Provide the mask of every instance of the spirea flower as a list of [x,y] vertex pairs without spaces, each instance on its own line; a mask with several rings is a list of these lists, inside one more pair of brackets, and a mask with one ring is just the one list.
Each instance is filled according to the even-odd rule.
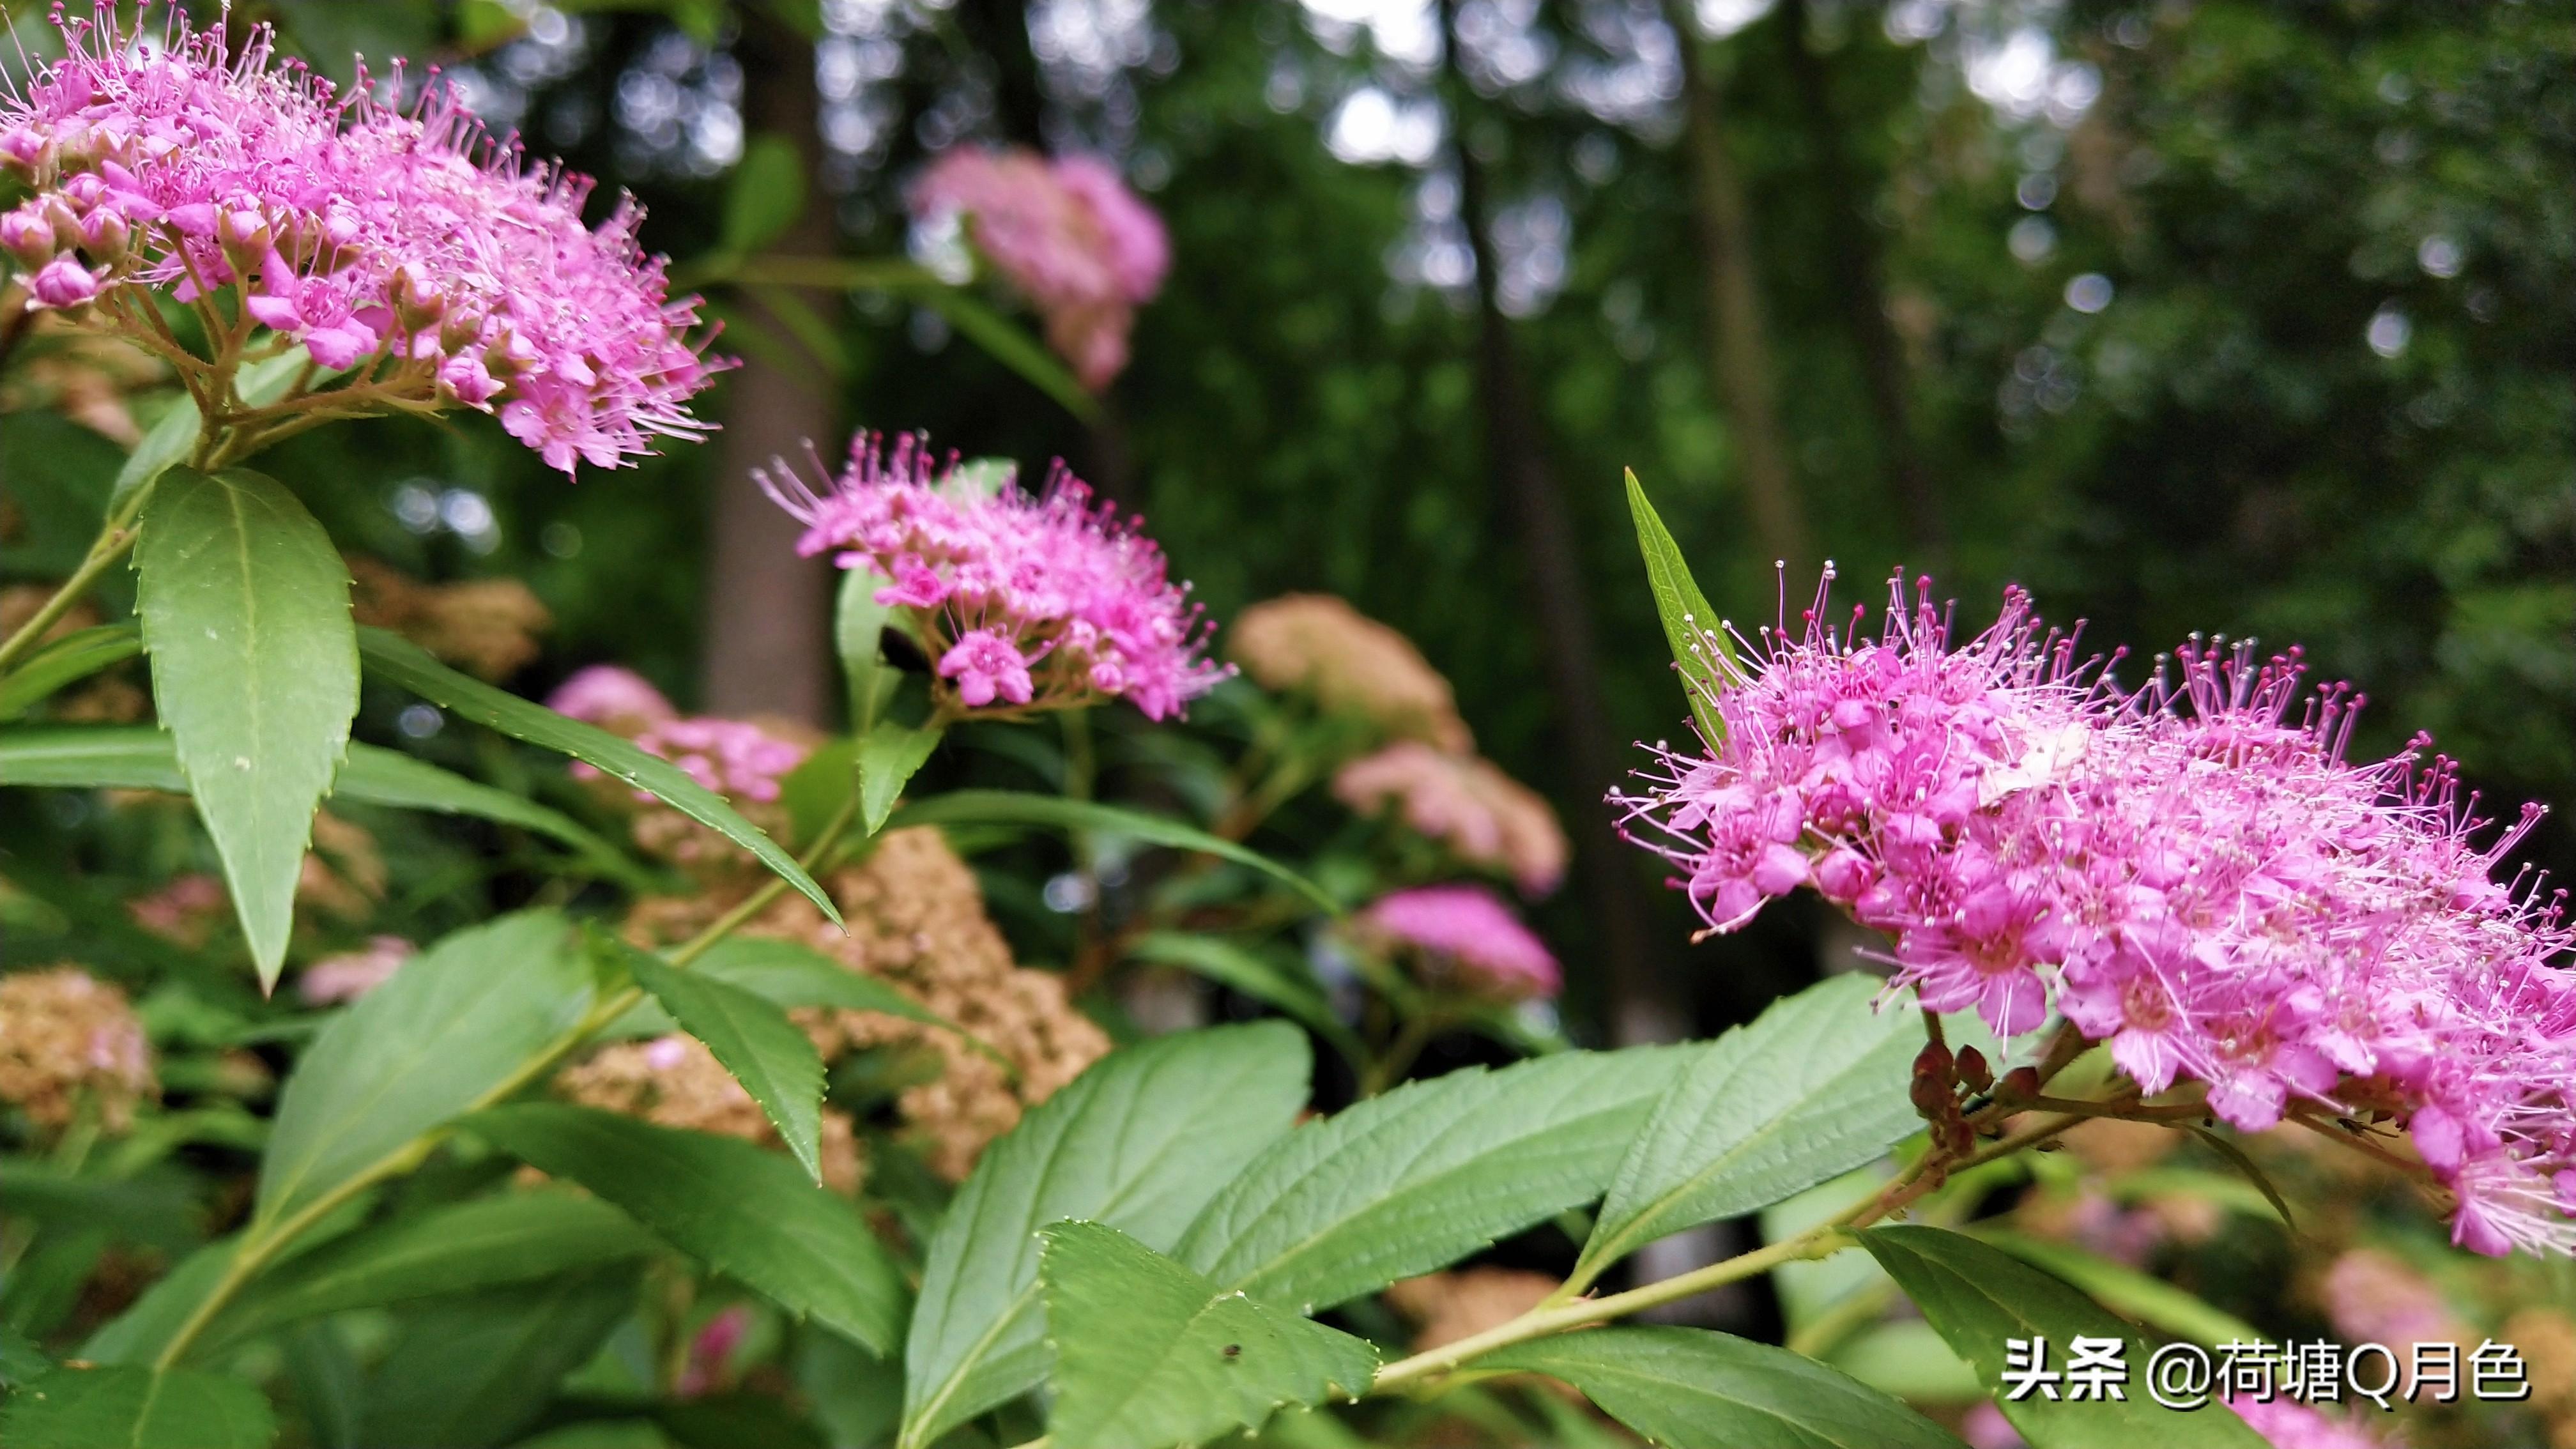
[[[65,52],[0,97],[0,163],[33,194],[0,220],[0,242],[30,275],[31,306],[100,308],[96,319],[171,360],[194,391],[228,380],[225,362],[258,357],[269,344],[236,336],[232,314],[303,346],[320,367],[353,374],[347,385],[324,394],[292,393],[259,420],[278,428],[317,416],[462,405],[496,413],[507,430],[558,468],[611,467],[650,451],[654,436],[702,437],[686,405],[716,369],[696,343],[698,299],[668,300],[661,259],[644,257],[634,239],[641,212],[624,201],[596,231],[581,220],[592,182],[550,165],[528,165],[514,142],[495,141],[434,76],[408,110],[345,91],[275,52],[271,28],[256,25],[236,52],[220,27],[197,30],[174,5],[158,40],[120,24],[112,0],[100,0],[89,21],[55,13]],[[136,288],[206,306],[219,357],[196,358],[178,350]],[[209,304],[223,290],[239,299],[232,313]]]
[[1569,854],[1568,842],[1554,811],[1545,799],[1479,756],[1452,754],[1415,741],[1401,741],[1341,766],[1331,783],[1334,796],[1353,811],[1367,815],[1393,809],[1410,829],[1449,848],[1461,861],[1509,875],[1526,896],[1544,896],[1561,884]]
[[1356,919],[1360,931],[1384,947],[1421,955],[1436,982],[1505,998],[1553,997],[1562,986],[1558,963],[1543,943],[1491,892],[1473,885],[1448,884],[1408,889],[1383,896],[1359,913]]
[[591,665],[573,673],[545,700],[548,709],[631,738],[652,726],[677,718],[677,711],[661,692],[635,672],[616,665]]
[[2538,813],[2486,840],[2449,760],[2419,764],[2422,737],[2390,759],[2356,765],[2345,756],[2358,698],[2339,687],[2307,693],[2302,658],[2193,642],[2140,691],[2125,694],[2012,591],[1995,626],[1958,644],[1925,593],[1909,608],[1898,584],[1878,636],[1827,622],[1822,594],[1795,636],[1785,626],[1720,663],[1723,739],[1697,753],[1660,750],[1643,792],[1619,798],[1630,834],[1664,854],[1712,930],[1737,928],[1770,899],[1807,886],[1893,939],[1894,980],[1935,1011],[1974,1008],[2000,1033],[2019,1034],[2060,1013],[2150,1094],[2197,1081],[2213,1113],[2244,1131],[2269,1128],[2295,1107],[2401,1121],[2427,1167],[2456,1194],[2455,1240],[2480,1251],[2576,1246],[2575,992],[2562,893],[2544,898],[2536,877],[2495,880],[2496,867]]
[[1126,365],[1134,309],[1154,297],[1170,265],[1169,239],[1158,216],[1124,184],[1113,167],[1095,156],[1069,155],[1049,160],[1027,150],[998,150],[969,145],[945,151],[910,191],[914,216],[934,226],[963,219],[976,248],[1042,314],[1051,345],[1072,364],[1085,386],[1098,389],[1113,379]]
[[406,938],[390,935],[372,936],[365,947],[315,960],[304,968],[297,980],[298,995],[310,1005],[329,1005],[350,1002],[384,984],[418,949]]
[[808,744],[779,737],[755,722],[724,718],[678,718],[654,724],[635,737],[635,745],[680,767],[700,785],[731,798],[767,804],[780,799],[781,781],[812,753]]
[[71,965],[0,976],[0,1102],[18,1104],[36,1124],[51,1128],[68,1127],[86,1107],[108,1131],[122,1131],[131,1124],[134,1103],[157,1093],[148,1040],[123,991]]
[[850,462],[837,481],[819,494],[783,463],[759,475],[770,495],[806,526],[801,555],[831,554],[842,568],[867,568],[884,581],[876,600],[907,609],[924,653],[954,704],[969,710],[1057,709],[1121,696],[1156,720],[1172,717],[1228,674],[1202,657],[1208,629],[1183,586],[1170,583],[1162,552],[1058,465],[1042,495],[1032,496],[1007,483],[989,492],[978,480],[934,460],[919,437],[899,436],[889,456],[877,436],[863,433],[853,441]]

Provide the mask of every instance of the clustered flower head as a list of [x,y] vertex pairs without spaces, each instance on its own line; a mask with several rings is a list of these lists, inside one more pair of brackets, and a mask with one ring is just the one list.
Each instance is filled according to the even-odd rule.
[[842,568],[867,568],[886,582],[874,598],[910,611],[921,645],[956,704],[969,709],[1058,709],[1122,696],[1156,721],[1175,716],[1229,673],[1202,657],[1209,627],[1183,586],[1171,583],[1161,550],[1058,465],[1042,495],[1031,496],[1009,483],[988,490],[978,476],[934,459],[918,436],[899,436],[889,456],[877,435],[862,433],[852,443],[850,464],[820,495],[783,464],[760,473],[761,484],[807,528],[798,546],[802,555],[832,554]]
[[[175,350],[140,288],[200,307],[219,348],[238,348],[253,323],[304,347],[322,367],[355,373],[349,387],[323,396],[352,411],[461,405],[496,412],[505,428],[557,468],[612,467],[648,451],[656,434],[695,439],[706,431],[685,406],[716,369],[696,340],[698,299],[668,300],[661,261],[637,247],[638,209],[624,201],[596,231],[582,223],[590,179],[525,160],[514,142],[496,142],[435,76],[407,110],[370,98],[364,79],[347,93],[275,51],[271,28],[257,25],[236,52],[221,27],[197,30],[174,4],[158,41],[119,23],[113,0],[100,0],[91,20],[54,14],[66,51],[0,97],[0,163],[34,194],[0,219],[0,245],[26,270],[31,307],[66,309],[99,304],[99,319],[178,365],[193,388],[208,385],[208,362]],[[229,315],[211,301],[228,290],[238,299]]]
[[1475,885],[1445,884],[1402,890],[1379,898],[1355,917],[1360,931],[1386,948],[1421,955],[1433,984],[1453,986],[1476,993],[1513,999],[1554,997],[1562,986],[1559,965],[1546,947],[1493,893]]
[[71,1124],[86,1107],[104,1128],[118,1132],[130,1125],[135,1102],[157,1091],[147,1039],[123,992],[74,966],[0,976],[0,1102],[16,1103],[40,1126],[59,1128]]
[[2498,883],[2495,868],[2538,813],[2488,840],[2447,759],[2419,765],[2422,737],[2391,759],[2356,765],[2345,757],[2358,699],[2339,687],[2307,693],[2301,657],[2193,642],[2136,693],[2121,693],[2098,662],[2078,662],[2073,636],[2044,630],[2017,589],[1994,627],[1955,646],[1923,583],[1910,608],[1899,580],[1878,636],[1828,623],[1821,591],[1800,632],[1766,630],[1743,664],[1709,646],[1723,677],[1713,700],[1726,734],[1702,753],[1659,750],[1646,792],[1620,799],[1630,831],[1666,856],[1711,929],[1735,929],[1770,899],[1806,885],[1893,939],[1894,978],[1936,1011],[1975,1008],[1999,1033],[2023,1034],[2059,1012],[2149,1094],[2197,1080],[2213,1113],[2244,1131],[2272,1127],[2291,1109],[2385,1115],[2404,1124],[2422,1161],[2455,1195],[2454,1240],[2481,1252],[2576,1247],[2576,993],[2562,893],[2544,897],[2536,876]]
[[548,709],[630,738],[657,724],[678,718],[677,710],[661,692],[634,671],[615,665],[591,665],[574,672],[546,699]]
[[1026,149],[998,150],[968,144],[944,152],[912,188],[909,204],[916,217],[933,226],[964,220],[975,246],[1044,317],[1050,344],[1072,364],[1085,387],[1101,388],[1125,368],[1134,310],[1155,296],[1171,263],[1168,237],[1159,216],[1127,187],[1110,164],[1093,156],[1071,155],[1048,159]]
[[1561,825],[1546,800],[1481,757],[1452,754],[1415,741],[1401,741],[1344,765],[1335,775],[1332,792],[1346,807],[1364,815],[1394,809],[1414,832],[1444,844],[1463,861],[1509,875],[1526,896],[1544,896],[1562,882],[1570,850]]
[[1457,755],[1473,750],[1473,736],[1458,714],[1452,686],[1402,633],[1364,615],[1341,598],[1323,594],[1289,594],[1243,609],[1228,632],[1228,653],[1256,681],[1273,692],[1305,692],[1325,711],[1359,716],[1390,736],[1418,739]]

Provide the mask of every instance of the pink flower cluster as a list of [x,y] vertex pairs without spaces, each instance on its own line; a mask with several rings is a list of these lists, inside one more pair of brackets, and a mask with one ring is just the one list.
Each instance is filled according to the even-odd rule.
[[1088,490],[1058,465],[1044,494],[1033,497],[1008,484],[989,492],[974,478],[934,460],[919,437],[901,436],[888,456],[876,435],[862,433],[853,441],[849,466],[829,489],[819,495],[782,463],[759,477],[771,496],[807,527],[798,551],[807,556],[831,552],[842,568],[867,568],[888,581],[875,598],[911,610],[923,648],[958,703],[968,708],[1063,708],[1113,696],[1127,698],[1152,719],[1172,717],[1230,673],[1202,657],[1208,631],[1184,586],[1171,584],[1160,549],[1106,507],[1093,505]]
[[[433,80],[409,112],[374,103],[276,57],[264,24],[233,54],[220,27],[195,31],[175,5],[159,41],[120,27],[112,0],[99,0],[94,21],[54,16],[66,51],[0,99],[0,163],[35,193],[0,219],[0,242],[30,274],[31,306],[75,308],[139,284],[186,302],[235,288],[243,313],[396,407],[459,404],[496,412],[509,432],[567,473],[580,461],[607,468],[650,450],[653,435],[703,436],[685,405],[717,369],[692,342],[698,299],[667,300],[661,260],[643,256],[634,238],[641,212],[624,202],[596,232],[581,222],[589,179],[524,161],[514,143],[494,143],[446,86]],[[147,347],[160,341],[139,311],[124,319]]]
[[930,223],[965,217],[974,245],[1045,317],[1050,344],[1072,364],[1084,385],[1097,390],[1126,366],[1134,310],[1155,296],[1170,265],[1169,239],[1158,215],[1127,187],[1110,164],[1094,156],[1070,155],[1049,160],[1029,151],[962,146],[943,153],[911,190],[913,214]]
[[2344,758],[2357,700],[2338,687],[2307,695],[2298,653],[2269,658],[2194,641],[2142,691],[2125,695],[2011,591],[1995,626],[1955,648],[1926,593],[1908,608],[1898,582],[1879,636],[1825,623],[1822,593],[1798,636],[1767,630],[1715,694],[1726,737],[1702,755],[1662,752],[1646,793],[1618,799],[1716,931],[1739,927],[1768,899],[1807,885],[1894,940],[1895,978],[1935,1011],[1974,1007],[1999,1033],[2023,1034],[2060,1012],[2150,1094],[2196,1078],[2215,1114],[2244,1131],[2272,1127],[2295,1102],[2402,1119],[2422,1160],[2456,1193],[2455,1240],[2482,1252],[2576,1246],[2576,995],[2562,893],[2543,899],[2536,877],[2498,884],[2493,871],[2538,812],[2486,844],[2448,760],[2417,766],[2422,740],[2376,764]]
[[1555,996],[1562,986],[1558,963],[1546,947],[1493,892],[1473,885],[1449,884],[1408,889],[1383,896],[1358,914],[1360,928],[1389,946],[1422,952],[1461,986],[1508,999]]
[[[680,767],[699,784],[729,798],[767,804],[780,799],[781,781],[811,754],[809,745],[780,737],[754,722],[710,717],[682,717],[651,683],[618,666],[587,667],[567,679],[547,700],[549,709],[630,737],[637,746]],[[577,778],[598,778],[597,770],[577,763],[572,768]],[[638,800],[651,800],[649,793],[638,792]]]

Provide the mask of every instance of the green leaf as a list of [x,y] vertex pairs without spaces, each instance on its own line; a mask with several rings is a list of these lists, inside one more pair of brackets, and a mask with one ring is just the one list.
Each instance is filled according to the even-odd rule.
[[399,634],[367,627],[358,631],[359,651],[372,674],[511,737],[574,757],[637,789],[643,790],[742,846],[808,898],[837,926],[842,918],[828,896],[787,853],[711,791],[671,764],[604,730],[571,719],[447,668]]
[[2261,1342],[2268,1336],[2183,1288],[2076,1247],[2008,1231],[1978,1232],[1978,1239],[2062,1279],[2117,1313],[2176,1337],[2210,1346],[2232,1341]]
[[719,244],[728,254],[745,255],[762,249],[792,225],[803,212],[806,202],[805,164],[794,139],[771,132],[751,137],[726,189]]
[[1717,615],[1694,580],[1686,560],[1631,469],[1625,475],[1626,492],[1652,592],[1667,641],[1682,678],[1691,713],[1705,743],[1713,747],[1725,738],[1724,724],[1714,705],[1715,694],[1724,684],[1718,662],[1734,665],[1734,654]]
[[875,595],[888,581],[865,565],[844,570],[838,590],[835,615],[835,641],[848,692],[850,729],[855,736],[866,736],[875,727],[877,711],[895,676],[882,654],[882,633],[898,606],[878,602]]
[[15,719],[62,689],[143,652],[140,628],[131,622],[87,628],[61,637],[26,657],[16,668],[0,679],[0,721]]
[[[108,505],[113,515],[139,491],[191,456],[201,432],[201,415],[192,398],[183,396],[164,414],[128,456],[117,475]],[[334,377],[338,370],[318,367],[300,345],[280,354],[242,367],[235,377],[235,393],[241,401],[257,408],[280,400],[306,366],[315,365],[314,382]]]
[[522,1161],[553,1175],[569,1178],[621,1208],[682,1252],[879,1353],[891,1352],[901,1333],[904,1287],[901,1271],[851,1203],[815,1185],[788,1159],[740,1139],[660,1128],[617,1114],[555,1104],[524,1104],[485,1110],[463,1123]]
[[1997,1395],[2003,1414],[2036,1449],[2166,1449],[2177,1444],[2202,1449],[2262,1449],[2262,1438],[2235,1416],[2216,1407],[2188,1413],[2162,1407],[2133,1386],[2143,1380],[2150,1348],[2131,1326],[2058,1279],[1966,1235],[1926,1226],[1902,1225],[1865,1230],[1860,1241],[1900,1285],[1949,1345],[1972,1364],[1990,1389],[2002,1384],[2007,1338],[2046,1337],[2055,1367],[2064,1365],[2072,1339],[2079,1335],[2123,1339],[2133,1382],[2131,1396],[2123,1401],[2052,1402],[2034,1395],[2015,1402]]
[[1027,1114],[1014,1130],[989,1147],[948,1208],[926,1251],[921,1290],[905,1348],[906,1410],[900,1444],[906,1449],[929,1445],[954,1426],[1040,1384],[1050,1360],[1039,1301],[1037,1229],[1054,1222],[1080,1218],[1120,1229],[1150,1246],[1171,1244],[1219,1187],[1288,1126],[1306,1102],[1311,1061],[1304,1036],[1286,1023],[1269,1022],[1169,1035],[1114,1052]]
[[589,1360],[637,1301],[636,1273],[611,1267],[505,1292],[442,1300],[414,1310],[369,1382],[361,1443],[421,1449],[475,1449],[512,1442],[538,1419],[567,1373]]
[[1247,947],[1215,937],[1181,932],[1152,932],[1130,943],[1126,953],[1135,960],[1185,969],[1280,1009],[1330,1043],[1346,1060],[1357,1066],[1369,1055],[1353,1030],[1336,1016],[1322,989],[1309,978],[1293,973]]
[[1572,1052],[1488,1072],[1476,1068],[1412,1083],[1300,1128],[1278,1141],[1215,1196],[1175,1249],[1175,1257],[1227,1287],[1304,1312],[1316,1311],[1454,1261],[1498,1239],[1600,1196],[1630,1139],[1688,1060],[1680,1049],[1643,1048],[1604,1053]]
[[273,1416],[264,1395],[248,1381],[206,1373],[176,1370],[157,1372],[131,1365],[53,1370],[13,1394],[0,1410],[0,1440],[14,1449],[265,1449],[276,1435]]
[[542,1188],[469,1199],[354,1232],[288,1262],[258,1280],[208,1332],[208,1343],[217,1346],[322,1315],[525,1283],[648,1255],[661,1249],[658,1240],[609,1202],[557,1188]]
[[1961,1441],[1901,1402],[1799,1354],[1715,1332],[1688,1328],[1623,1326],[1525,1343],[1473,1360],[1474,1369],[1540,1372],[1571,1383],[1605,1411],[1656,1445],[1677,1449],[1962,1449]]
[[750,991],[781,1007],[825,1007],[882,1013],[965,1034],[963,1028],[923,1006],[887,982],[852,969],[800,943],[774,938],[733,936],[717,944],[698,960],[691,972]]
[[1302,893],[1327,911],[1340,914],[1340,906],[1316,884],[1284,865],[1234,843],[1165,817],[1070,798],[1008,791],[975,789],[951,791],[903,806],[888,823],[895,828],[916,825],[1029,825],[1111,832],[1149,843],[1207,854],[1260,871]]
[[23,1386],[53,1368],[53,1362],[34,1342],[13,1329],[0,1326],[0,1392]]
[[904,787],[933,753],[945,730],[935,723],[912,728],[888,722],[875,724],[858,742],[857,771],[865,833],[871,837],[883,829]]
[[1907,1093],[1911,1062],[1922,1046],[1919,1018],[1908,1009],[1873,1010],[1880,983],[1871,977],[1844,974],[1776,1003],[1759,1018],[1698,1051],[1621,1161],[1574,1277],[1581,1284],[1643,1244],[1698,1224],[1759,1209],[1873,1159],[1921,1126]]
[[1316,1405],[1331,1397],[1355,1398],[1368,1388],[1377,1368],[1377,1354],[1365,1341],[1228,1291],[1110,1227],[1070,1220],[1045,1227],[1042,1266],[1048,1335],[1056,1354],[1055,1397],[1048,1421],[1050,1449],[1149,1449],[1199,1443],[1238,1428],[1256,1428],[1282,1405]]
[[75,1356],[84,1361],[105,1364],[143,1364],[155,1358],[197,1310],[229,1268],[240,1239],[238,1234],[200,1246],[155,1282],[124,1311],[95,1329],[81,1344]]
[[659,957],[604,932],[592,932],[593,945],[623,964],[688,1033],[697,1038],[756,1100],[791,1153],[817,1185],[822,1179],[819,1136],[824,1065],[812,1041],[770,1000],[743,987],[673,968]]
[[270,1225],[304,1212],[353,1177],[410,1149],[414,1139],[512,1089],[529,1066],[581,1017],[591,998],[591,974],[564,919],[553,912],[532,911],[509,916],[448,936],[414,958],[327,1025],[284,1085],[260,1179],[255,1222]]
[[175,737],[180,764],[217,851],[264,990],[273,985],[283,961],[313,815],[341,762],[359,694],[347,571],[324,530],[288,489],[253,471],[231,468],[215,476],[176,466],[161,478],[137,545],[138,600],[160,721]]
[[962,336],[1053,399],[1084,423],[1097,425],[1102,417],[1098,401],[1063,363],[1036,338],[959,287],[941,286],[912,289],[912,299],[941,315]]

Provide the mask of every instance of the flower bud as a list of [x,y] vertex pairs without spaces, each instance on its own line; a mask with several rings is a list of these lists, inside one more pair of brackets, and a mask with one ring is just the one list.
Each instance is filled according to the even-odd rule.
[[57,252],[52,228],[37,211],[23,207],[0,215],[0,245],[30,271],[40,269],[52,261]]
[[216,220],[216,233],[227,261],[237,275],[248,276],[256,272],[271,249],[272,229],[258,210],[243,205],[225,208]]
[[1995,1095],[2001,1100],[2022,1101],[2034,1099],[2039,1095],[2040,1084],[2036,1068],[2026,1065],[2012,1070],[2002,1078]]
[[390,291],[396,318],[403,332],[416,333],[438,326],[446,313],[446,300],[443,294],[433,289],[417,264],[406,262],[395,269],[391,279]]
[[112,208],[100,207],[84,217],[81,226],[81,244],[93,259],[104,265],[112,265],[125,259],[130,239],[130,229],[123,216]]
[[31,282],[31,291],[36,303],[45,307],[64,308],[81,305],[93,299],[99,290],[96,278],[74,258],[66,255],[58,257],[39,270]]
[[59,194],[44,198],[42,216],[52,231],[56,250],[67,251],[78,245],[81,238],[79,217]]
[[1957,1073],[1961,1081],[1972,1091],[1985,1092],[1992,1086],[1994,1080],[1992,1072],[1981,1051],[1972,1045],[1961,1049],[1956,1060]]

